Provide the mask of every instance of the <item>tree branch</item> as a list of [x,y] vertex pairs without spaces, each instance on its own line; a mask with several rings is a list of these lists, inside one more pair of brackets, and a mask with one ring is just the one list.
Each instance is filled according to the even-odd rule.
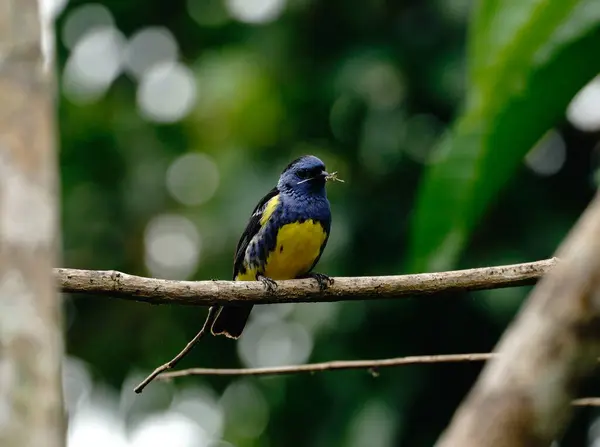
[[526,303],[497,346],[498,357],[488,362],[475,386],[456,413],[450,426],[437,444],[442,447],[472,447],[485,445],[491,447],[548,446],[559,436],[570,418],[572,410],[571,402],[581,382],[596,366],[596,359],[600,353],[600,196],[597,195],[564,242],[557,253],[561,260],[559,265],[536,286]]
[[241,282],[216,280],[202,281],[178,281],[141,277],[114,271],[100,271],[60,268],[55,270],[55,276],[63,292],[106,295],[157,304],[172,304],[208,306],[217,304],[221,305],[234,303],[261,304],[296,302],[330,302],[334,301],[384,299],[441,293],[452,291],[466,291],[501,288],[533,284],[554,267],[559,259],[553,258],[537,262],[434,273],[373,277],[352,277],[336,278],[333,286],[321,293],[315,281],[310,279],[279,281],[275,292],[267,294],[260,282]]
[[[250,368],[192,368],[160,374],[156,379],[167,381],[177,378],[200,375],[205,376],[267,376],[342,370],[366,370],[377,377],[379,368],[386,368],[419,364],[460,363],[486,361],[498,356],[493,353],[469,353],[467,354],[433,355],[400,357],[394,358],[373,360],[333,361],[300,365],[293,365],[274,367]],[[570,403],[574,406],[600,406],[600,398],[592,397],[575,399]]]
[[196,375],[231,376],[249,376],[282,375],[300,373],[309,373],[338,370],[349,370],[362,369],[374,372],[379,369],[406,365],[440,363],[451,363],[484,361],[490,359],[495,354],[489,353],[469,353],[465,354],[433,355],[413,356],[374,360],[353,360],[347,361],[343,360],[309,364],[258,368],[223,369],[219,368],[192,368],[161,374],[157,379],[162,380],[167,380],[175,378]]
[[204,323],[201,329],[196,335],[173,359],[157,368],[138,385],[134,390],[137,394],[142,392],[144,388],[158,376],[165,371],[174,368],[178,362],[187,355],[187,354],[200,340],[204,336],[211,326],[216,316],[217,307],[211,307]]

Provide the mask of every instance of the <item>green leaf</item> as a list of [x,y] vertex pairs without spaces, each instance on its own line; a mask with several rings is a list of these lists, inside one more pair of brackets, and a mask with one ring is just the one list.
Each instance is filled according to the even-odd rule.
[[501,189],[520,165],[525,155],[564,115],[566,107],[575,94],[600,71],[600,2],[593,0],[488,0],[479,2],[475,9],[469,36],[469,85],[463,113],[436,149],[437,158],[428,167],[419,191],[413,220],[409,252],[409,270],[414,271],[437,271],[452,268],[462,252],[473,228]]

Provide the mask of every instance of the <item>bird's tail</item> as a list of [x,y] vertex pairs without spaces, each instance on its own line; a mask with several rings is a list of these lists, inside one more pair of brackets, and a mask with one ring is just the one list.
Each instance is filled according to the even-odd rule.
[[250,314],[253,306],[252,305],[236,306],[229,305],[221,307],[212,325],[211,329],[212,335],[224,335],[229,338],[237,339],[241,336]]

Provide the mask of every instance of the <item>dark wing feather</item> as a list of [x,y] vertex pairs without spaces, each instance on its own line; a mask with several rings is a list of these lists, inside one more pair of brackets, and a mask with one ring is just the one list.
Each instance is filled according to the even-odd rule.
[[266,205],[271,199],[279,194],[277,187],[275,187],[265,195],[258,203],[254,209],[247,225],[239,240],[235,252],[234,263],[233,280],[243,268],[243,262],[246,250],[253,237],[257,234],[261,227],[260,220],[263,214]]

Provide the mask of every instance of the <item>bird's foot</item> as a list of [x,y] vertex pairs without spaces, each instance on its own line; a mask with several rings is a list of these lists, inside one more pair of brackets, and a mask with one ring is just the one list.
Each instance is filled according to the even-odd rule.
[[334,279],[326,275],[321,273],[311,272],[304,276],[304,278],[311,278],[316,280],[319,286],[320,291],[323,291],[334,284]]
[[263,275],[258,275],[256,276],[257,280],[261,281],[265,288],[267,292],[271,293],[274,292],[277,287],[277,283],[272,279]]

